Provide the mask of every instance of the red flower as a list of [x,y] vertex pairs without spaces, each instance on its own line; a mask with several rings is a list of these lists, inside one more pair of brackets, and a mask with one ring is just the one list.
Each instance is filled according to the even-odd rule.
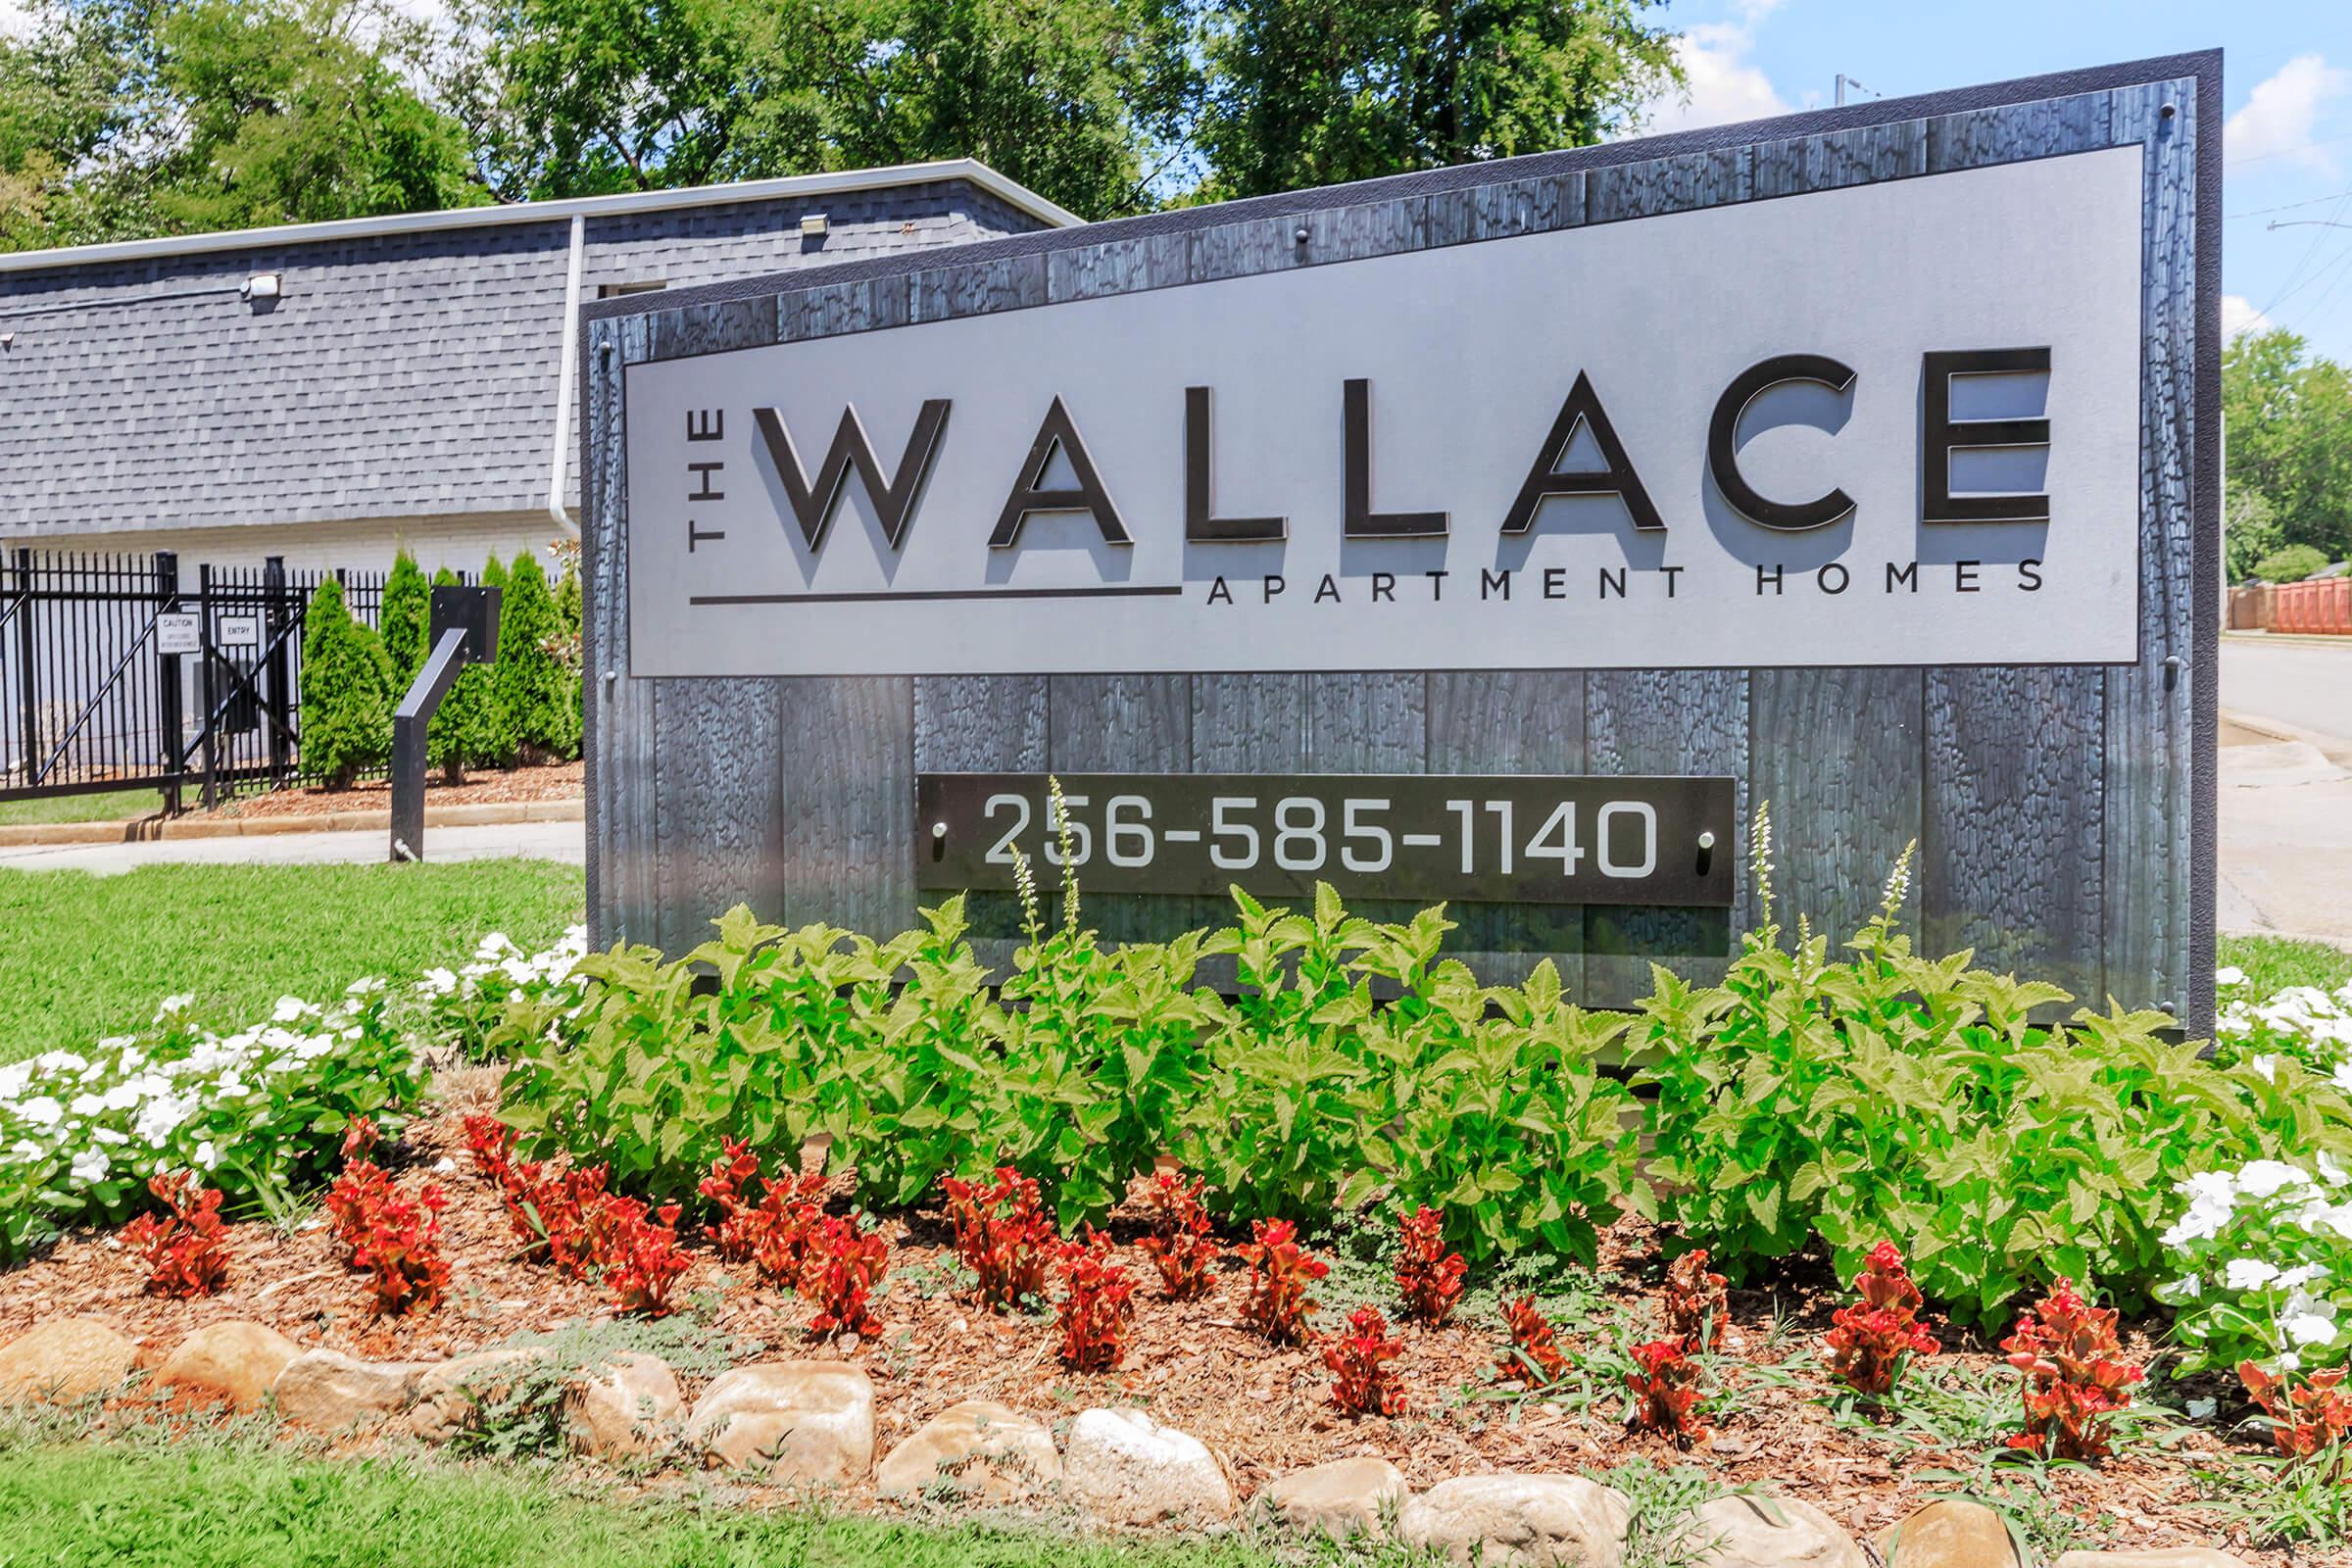
[[1666,1269],[1664,1312],[1669,1331],[1706,1348],[1720,1348],[1729,1313],[1725,1276],[1705,1270],[1709,1250],[1699,1248],[1675,1258]]
[[1253,1221],[1253,1242],[1234,1249],[1249,1268],[1250,1291],[1242,1311],[1247,1322],[1277,1344],[1300,1343],[1310,1335],[1306,1319],[1318,1308],[1306,1293],[1311,1285],[1328,1275],[1330,1265],[1312,1256],[1295,1242],[1296,1230],[1291,1221]]
[[1862,1300],[1834,1314],[1833,1327],[1824,1340],[1824,1353],[1832,1375],[1860,1394],[1879,1398],[1890,1393],[1911,1356],[1935,1356],[1940,1348],[1929,1328],[1917,1314],[1925,1299],[1907,1274],[1901,1254],[1890,1243],[1882,1242],[1867,1257],[1864,1271],[1852,1282]]
[[1048,1264],[1061,1244],[1053,1224],[1044,1211],[1037,1182],[1008,1167],[998,1168],[994,1184],[967,1182],[950,1177],[944,1181],[958,1258],[977,1275],[982,1304],[992,1309],[1010,1308],[1024,1298],[1043,1297]]
[[1202,1183],[1198,1180],[1187,1183],[1180,1173],[1157,1171],[1143,1188],[1143,1196],[1152,1209],[1152,1232],[1138,1245],[1152,1260],[1160,1276],[1163,1292],[1170,1299],[1189,1299],[1203,1294],[1209,1286],[1208,1267],[1218,1251],[1210,1233],[1210,1219],[1198,1201]]
[[888,1244],[878,1235],[859,1231],[857,1216],[847,1219],[826,1216],[809,1237],[801,1282],[801,1293],[819,1308],[808,1332],[818,1339],[841,1331],[870,1336],[882,1328],[868,1305],[870,1289],[887,1273]]
[[2108,1433],[2114,1414],[2130,1406],[2129,1386],[2142,1380],[2143,1370],[2120,1359],[2116,1310],[2090,1308],[2069,1280],[2061,1276],[2036,1307],[2021,1315],[2011,1337],[2001,1342],[2009,1363],[2023,1374],[2026,1430],[2006,1440],[2009,1446],[2062,1459],[2093,1460],[2107,1456],[2112,1446]]
[[1060,1244],[1056,1251],[1064,1290],[1055,1309],[1061,1337],[1057,1352],[1061,1362],[1080,1372],[1114,1370],[1123,1360],[1126,1334],[1131,1318],[1135,1281],[1126,1268],[1113,1261],[1110,1239],[1089,1225],[1085,1240]]
[[144,1251],[149,1271],[146,1293],[176,1298],[211,1297],[225,1280],[227,1261],[224,1249],[225,1225],[218,1212],[224,1198],[220,1191],[202,1188],[193,1171],[155,1176],[147,1183],[152,1196],[167,1208],[166,1215],[142,1214],[125,1227],[122,1237],[125,1245]]
[[1553,1325],[1537,1308],[1532,1294],[1502,1304],[1502,1311],[1512,1339],[1512,1348],[1498,1358],[1497,1369],[1504,1377],[1526,1380],[1536,1387],[1546,1387],[1561,1380],[1571,1369],[1572,1362],[1557,1347]]
[[1449,1314],[1462,1293],[1466,1264],[1458,1252],[1446,1252],[1442,1240],[1442,1214],[1424,1205],[1400,1219],[1401,1245],[1396,1275],[1396,1287],[1410,1316],[1427,1327],[1440,1326]]
[[1403,1414],[1405,1404],[1402,1388],[1386,1364],[1402,1354],[1402,1342],[1389,1337],[1389,1326],[1379,1309],[1366,1304],[1351,1313],[1346,1333],[1325,1349],[1322,1359],[1335,1376],[1331,1388],[1333,1400],[1342,1411],[1351,1416],[1370,1414],[1393,1416]]
[[1689,1356],[1689,1345],[1679,1335],[1635,1347],[1631,1352],[1639,1371],[1627,1374],[1627,1383],[1635,1397],[1627,1415],[1631,1426],[1669,1435],[1682,1447],[1707,1437],[1708,1429],[1696,1416],[1701,1367]]

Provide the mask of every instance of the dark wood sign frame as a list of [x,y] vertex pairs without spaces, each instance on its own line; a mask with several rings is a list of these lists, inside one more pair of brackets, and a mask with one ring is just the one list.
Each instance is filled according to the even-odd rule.
[[[859,262],[804,274],[584,305],[583,460],[588,594],[589,906],[594,941],[638,940],[682,953],[735,901],[792,924],[820,919],[883,935],[914,921],[915,774],[954,771],[1726,774],[1738,779],[1739,816],[1772,802],[1778,909],[1840,934],[1875,909],[1888,865],[1917,839],[1912,923],[1930,950],[1975,947],[1982,962],[2061,982],[2086,1003],[2169,1006],[2198,1033],[2212,1022],[2219,551],[2221,55],[2213,51],[1930,95]],[[630,674],[622,378],[627,364],[1191,283],[2114,147],[2141,148],[2143,175],[2139,661],[2118,665],[797,678],[639,678]],[[1624,1005],[1647,990],[1652,959],[1700,978],[1716,972],[1756,906],[1742,826],[1735,902],[1727,910],[1465,905],[1455,942],[1481,971],[1515,977],[1545,954],[1588,1004]],[[1152,936],[1215,906],[1111,896],[1088,911],[1109,936]]]

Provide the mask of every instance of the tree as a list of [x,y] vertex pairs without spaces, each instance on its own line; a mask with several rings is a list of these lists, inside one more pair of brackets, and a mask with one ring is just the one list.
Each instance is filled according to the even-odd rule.
[[413,556],[401,550],[383,588],[378,617],[382,642],[391,665],[393,698],[396,704],[414,682],[426,658],[430,611],[430,586]]
[[470,179],[467,142],[457,121],[427,102],[410,82],[420,74],[429,31],[384,0],[35,0],[28,38],[0,46],[0,238],[18,248],[472,205],[489,199]]
[[[506,767],[513,760],[514,743],[493,664],[468,664],[457,676],[428,731],[428,760],[442,768],[446,783],[462,783],[466,766]],[[505,565],[493,555],[485,566],[480,586],[504,589]],[[499,640],[502,648],[509,634],[502,612]]]
[[324,779],[329,789],[349,789],[361,768],[384,759],[390,748],[392,708],[388,696],[388,662],[375,633],[350,616],[341,583],[329,575],[320,581],[306,613],[302,652],[299,744],[305,769]]
[[1682,79],[1669,30],[1649,24],[1649,0],[1204,0],[1200,21],[1210,83],[1197,142],[1209,170],[1202,193],[1221,200],[1587,144],[1633,123],[1642,106]]
[[2223,403],[2227,479],[2234,508],[2239,495],[2256,497],[2274,532],[2262,542],[2266,553],[2282,545],[2309,544],[2333,561],[2352,553],[2352,371],[2328,358],[2308,355],[2305,339],[2281,327],[2240,334],[2224,349]]
[[2265,583],[2300,582],[2313,576],[2328,565],[2327,558],[2317,549],[2309,545],[2293,544],[2277,551],[2258,561],[2253,573]]
[[507,578],[495,672],[498,701],[505,715],[511,744],[528,764],[566,758],[576,753],[579,740],[577,679],[559,659],[556,650],[560,636],[559,615],[544,573],[533,555],[519,555]]

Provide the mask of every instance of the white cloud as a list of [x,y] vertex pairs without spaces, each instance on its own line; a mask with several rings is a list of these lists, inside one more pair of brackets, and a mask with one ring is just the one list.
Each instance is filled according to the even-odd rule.
[[1733,20],[1691,25],[1675,42],[1675,53],[1687,76],[1687,91],[1671,92],[1654,101],[1642,112],[1641,129],[1645,133],[1685,130],[1786,114],[1793,108],[1779,93],[1765,74],[1747,59],[1756,26],[1778,7],[1782,0],[1738,0]]
[[2222,331],[2225,342],[2248,331],[2260,332],[2269,330],[2274,324],[2266,316],[2252,306],[2247,298],[2241,295],[2224,294],[2221,304]]
[[2225,153],[2231,164],[2283,157],[2322,170],[2332,169],[2332,159],[2314,139],[2314,130],[2327,108],[2352,90],[2352,72],[2329,66],[2321,54],[2298,55],[2254,88],[2245,104],[2225,122]]

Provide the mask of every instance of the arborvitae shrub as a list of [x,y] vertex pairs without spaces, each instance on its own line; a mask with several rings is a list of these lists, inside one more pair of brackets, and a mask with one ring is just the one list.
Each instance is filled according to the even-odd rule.
[[413,684],[428,654],[430,585],[414,558],[403,549],[399,554],[384,586],[379,616],[381,638],[392,672],[391,696],[395,707]]
[[508,577],[501,617],[495,683],[512,744],[526,761],[538,762],[570,757],[578,744],[576,679],[554,652],[561,631],[557,607],[545,575],[535,559],[526,554],[517,558]]
[[[465,766],[505,767],[512,761],[513,740],[493,665],[474,664],[466,666],[455,681],[431,726],[428,755],[452,784],[460,782]],[[481,586],[504,588],[506,569],[494,555],[484,568]],[[502,624],[499,636],[502,648],[509,629]]]
[[306,769],[324,778],[331,789],[349,788],[360,769],[384,758],[390,749],[389,664],[375,633],[350,616],[341,584],[330,576],[320,581],[309,608],[305,623],[301,679],[300,748]]

